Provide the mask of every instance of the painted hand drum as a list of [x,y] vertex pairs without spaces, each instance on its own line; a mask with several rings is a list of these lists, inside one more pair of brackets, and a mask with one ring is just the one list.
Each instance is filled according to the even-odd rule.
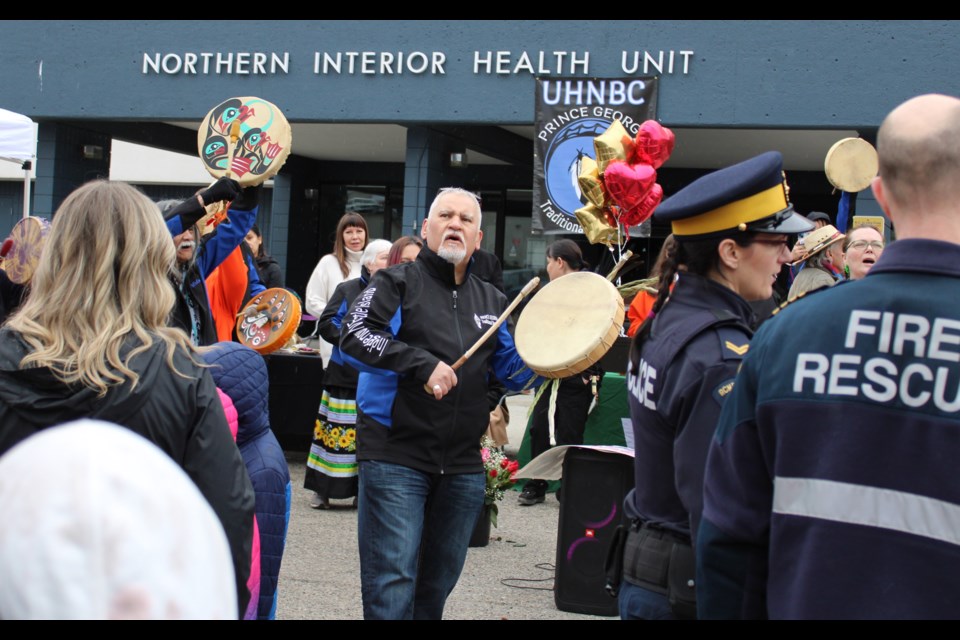
[[533,297],[522,312],[515,329],[515,342],[518,353],[530,369],[547,378],[563,378],[580,373],[602,358],[618,337],[624,318],[623,300],[614,285],[601,276],[593,273],[580,272],[569,274],[552,281]]
[[255,350],[263,356],[283,347],[293,335],[299,325],[302,311],[299,299],[291,292],[282,288],[272,288],[265,291],[251,299],[238,318],[236,331],[240,343]]
[[[244,187],[257,185],[274,176],[283,165],[290,152],[292,141],[292,133],[289,123],[278,107],[268,101],[253,97],[236,97],[225,101],[212,109],[201,124],[198,133],[198,152],[208,172],[216,178],[222,177],[228,173]],[[239,123],[238,138],[235,143],[229,139],[235,123]]]
[[11,281],[17,284],[25,284],[29,283],[38,264],[50,227],[50,222],[46,219],[32,216],[19,220],[13,228],[7,242],[4,242],[6,251],[3,255],[3,268]]

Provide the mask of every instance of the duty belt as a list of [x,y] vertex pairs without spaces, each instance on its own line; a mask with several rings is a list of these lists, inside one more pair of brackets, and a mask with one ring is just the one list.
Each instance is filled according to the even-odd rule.
[[677,617],[694,618],[696,613],[695,596],[695,570],[694,555],[689,536],[635,520],[631,525],[623,550],[623,579],[630,583],[653,592],[667,596]]

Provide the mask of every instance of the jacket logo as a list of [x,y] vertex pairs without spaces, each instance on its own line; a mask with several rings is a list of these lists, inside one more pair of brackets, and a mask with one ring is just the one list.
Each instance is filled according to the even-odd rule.
[[377,353],[382,357],[387,346],[388,341],[386,337],[373,332],[368,327],[364,326],[376,287],[367,287],[361,294],[348,318],[343,318],[347,321],[347,333],[354,336],[369,353]]
[[746,354],[749,348],[749,343],[738,346],[733,343],[729,341],[725,341],[725,346],[731,351],[738,355],[742,356]]
[[493,315],[489,314],[480,315],[474,314],[474,321],[478,329],[482,328],[483,325],[491,326],[496,323],[497,317]]

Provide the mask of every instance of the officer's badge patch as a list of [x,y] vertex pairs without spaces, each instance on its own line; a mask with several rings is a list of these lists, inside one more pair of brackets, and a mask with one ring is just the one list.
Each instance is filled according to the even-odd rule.
[[724,403],[725,399],[732,391],[734,387],[734,378],[730,378],[722,382],[714,389],[712,394],[715,400],[721,405]]

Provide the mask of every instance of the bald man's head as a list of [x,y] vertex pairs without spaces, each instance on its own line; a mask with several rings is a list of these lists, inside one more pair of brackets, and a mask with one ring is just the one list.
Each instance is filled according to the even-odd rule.
[[960,197],[960,99],[944,95],[930,94],[911,99],[894,109],[885,119],[878,133],[878,149],[880,164],[880,176],[887,199],[891,204],[904,211],[925,210],[928,203],[936,208],[948,203],[955,205]]

